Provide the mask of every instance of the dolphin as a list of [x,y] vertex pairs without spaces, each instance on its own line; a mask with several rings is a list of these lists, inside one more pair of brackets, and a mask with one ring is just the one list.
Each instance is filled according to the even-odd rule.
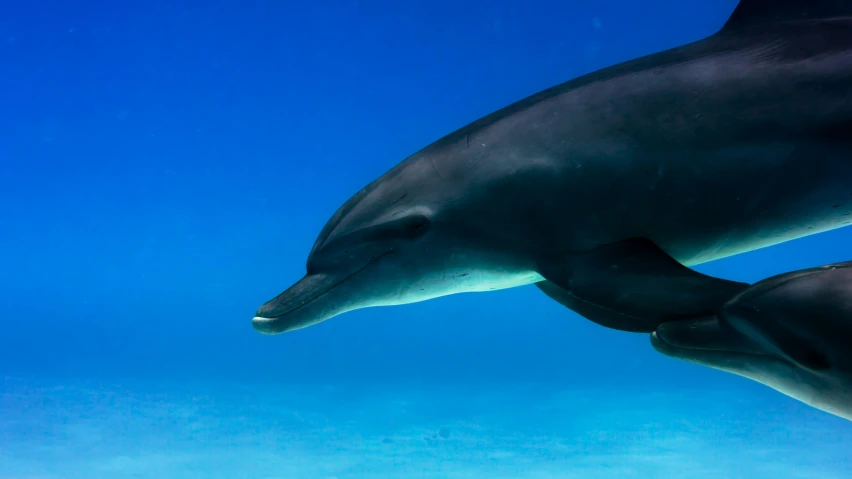
[[848,225],[852,220],[852,0],[742,0],[723,27],[705,39],[599,70],[530,96],[471,123],[416,152],[348,199],[323,227],[308,256],[305,277],[258,309],[251,324],[260,333],[275,334],[303,328],[355,309],[411,303],[456,293],[489,291],[534,284],[548,296],[592,322],[618,330],[651,333],[663,322],[710,314],[749,285],[697,273],[691,266]]
[[663,323],[650,337],[655,349],[665,355],[736,374],[756,381],[820,410],[852,420],[852,261],[778,275],[755,284],[726,303],[717,315]]

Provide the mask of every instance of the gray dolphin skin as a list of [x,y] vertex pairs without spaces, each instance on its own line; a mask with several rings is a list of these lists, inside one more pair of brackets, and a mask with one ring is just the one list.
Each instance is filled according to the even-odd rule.
[[729,301],[717,316],[663,323],[650,338],[656,350],[669,356],[739,375],[761,383],[818,409],[852,420],[852,261],[783,274],[761,281]]
[[488,291],[534,284],[551,298],[593,322],[620,330],[650,333],[664,322],[710,314],[748,285],[698,274],[690,266],[848,225],[852,216],[852,1],[742,0],[722,29],[706,39],[593,72],[528,97],[465,126],[417,152],[355,194],[330,219],[314,242],[304,278],[258,309],[252,325],[260,333],[273,334],[300,329],[359,308],[410,303],[456,293]]

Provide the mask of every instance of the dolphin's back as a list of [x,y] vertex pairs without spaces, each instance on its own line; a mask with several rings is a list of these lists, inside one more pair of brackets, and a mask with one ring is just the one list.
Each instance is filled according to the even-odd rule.
[[820,19],[833,19],[852,15],[852,1],[848,0],[742,0],[727,21],[722,30],[729,31],[745,29],[751,27],[783,22]]
[[[813,39],[800,38],[795,46],[777,51],[792,56],[804,57],[841,50],[847,50],[852,42],[852,0],[742,0],[719,32],[707,38],[661,52],[627,61],[585,74],[546,89],[510,104],[444,136],[411,157],[417,157],[446,149],[464,142],[474,135],[502,121],[525,112],[548,100],[590,85],[651,70],[659,70],[708,57],[741,51],[751,47],[769,44],[774,40],[780,47],[780,40],[806,30],[814,31]],[[791,25],[790,22],[813,21],[832,21],[832,26],[819,25],[815,30],[814,25]]]
[[[468,201],[482,203],[468,223],[514,245],[535,240],[530,250],[582,250],[630,236],[648,237],[685,265],[697,264],[851,224],[852,213],[852,1],[778,1],[744,0],[721,31],[703,40],[599,70],[525,98],[444,137],[421,152],[445,178],[469,177],[480,186],[469,189]],[[519,223],[528,234],[521,236],[492,226]]]

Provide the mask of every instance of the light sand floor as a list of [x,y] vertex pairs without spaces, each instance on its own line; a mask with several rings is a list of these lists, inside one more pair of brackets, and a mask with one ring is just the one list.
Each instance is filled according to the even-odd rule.
[[757,387],[740,399],[729,391],[688,390],[675,392],[604,389],[571,391],[536,385],[498,385],[473,388],[433,385],[362,386],[344,385],[303,385],[299,386],[203,383],[65,381],[6,377],[0,385],[0,477],[20,479],[182,478],[269,479],[484,478],[495,479],[616,478],[841,479],[852,477],[852,424]]

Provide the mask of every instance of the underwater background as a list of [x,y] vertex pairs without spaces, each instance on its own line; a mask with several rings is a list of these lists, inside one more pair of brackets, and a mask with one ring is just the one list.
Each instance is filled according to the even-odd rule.
[[[399,161],[447,133],[527,95],[608,65],[693,41],[716,32],[732,12],[737,0],[524,0],[136,1],[0,1],[0,477],[17,479],[182,478],[340,479],[381,478],[852,478],[852,424],[809,407],[749,380],[659,355],[645,336],[604,329],[561,307],[532,286],[487,293],[460,294],[410,305],[354,311],[310,328],[278,336],[260,336],[250,325],[255,309],[303,275],[306,256],[323,224],[346,198]],[[750,283],[781,272],[852,259],[852,228],[844,228],[699,266],[699,271]]]

